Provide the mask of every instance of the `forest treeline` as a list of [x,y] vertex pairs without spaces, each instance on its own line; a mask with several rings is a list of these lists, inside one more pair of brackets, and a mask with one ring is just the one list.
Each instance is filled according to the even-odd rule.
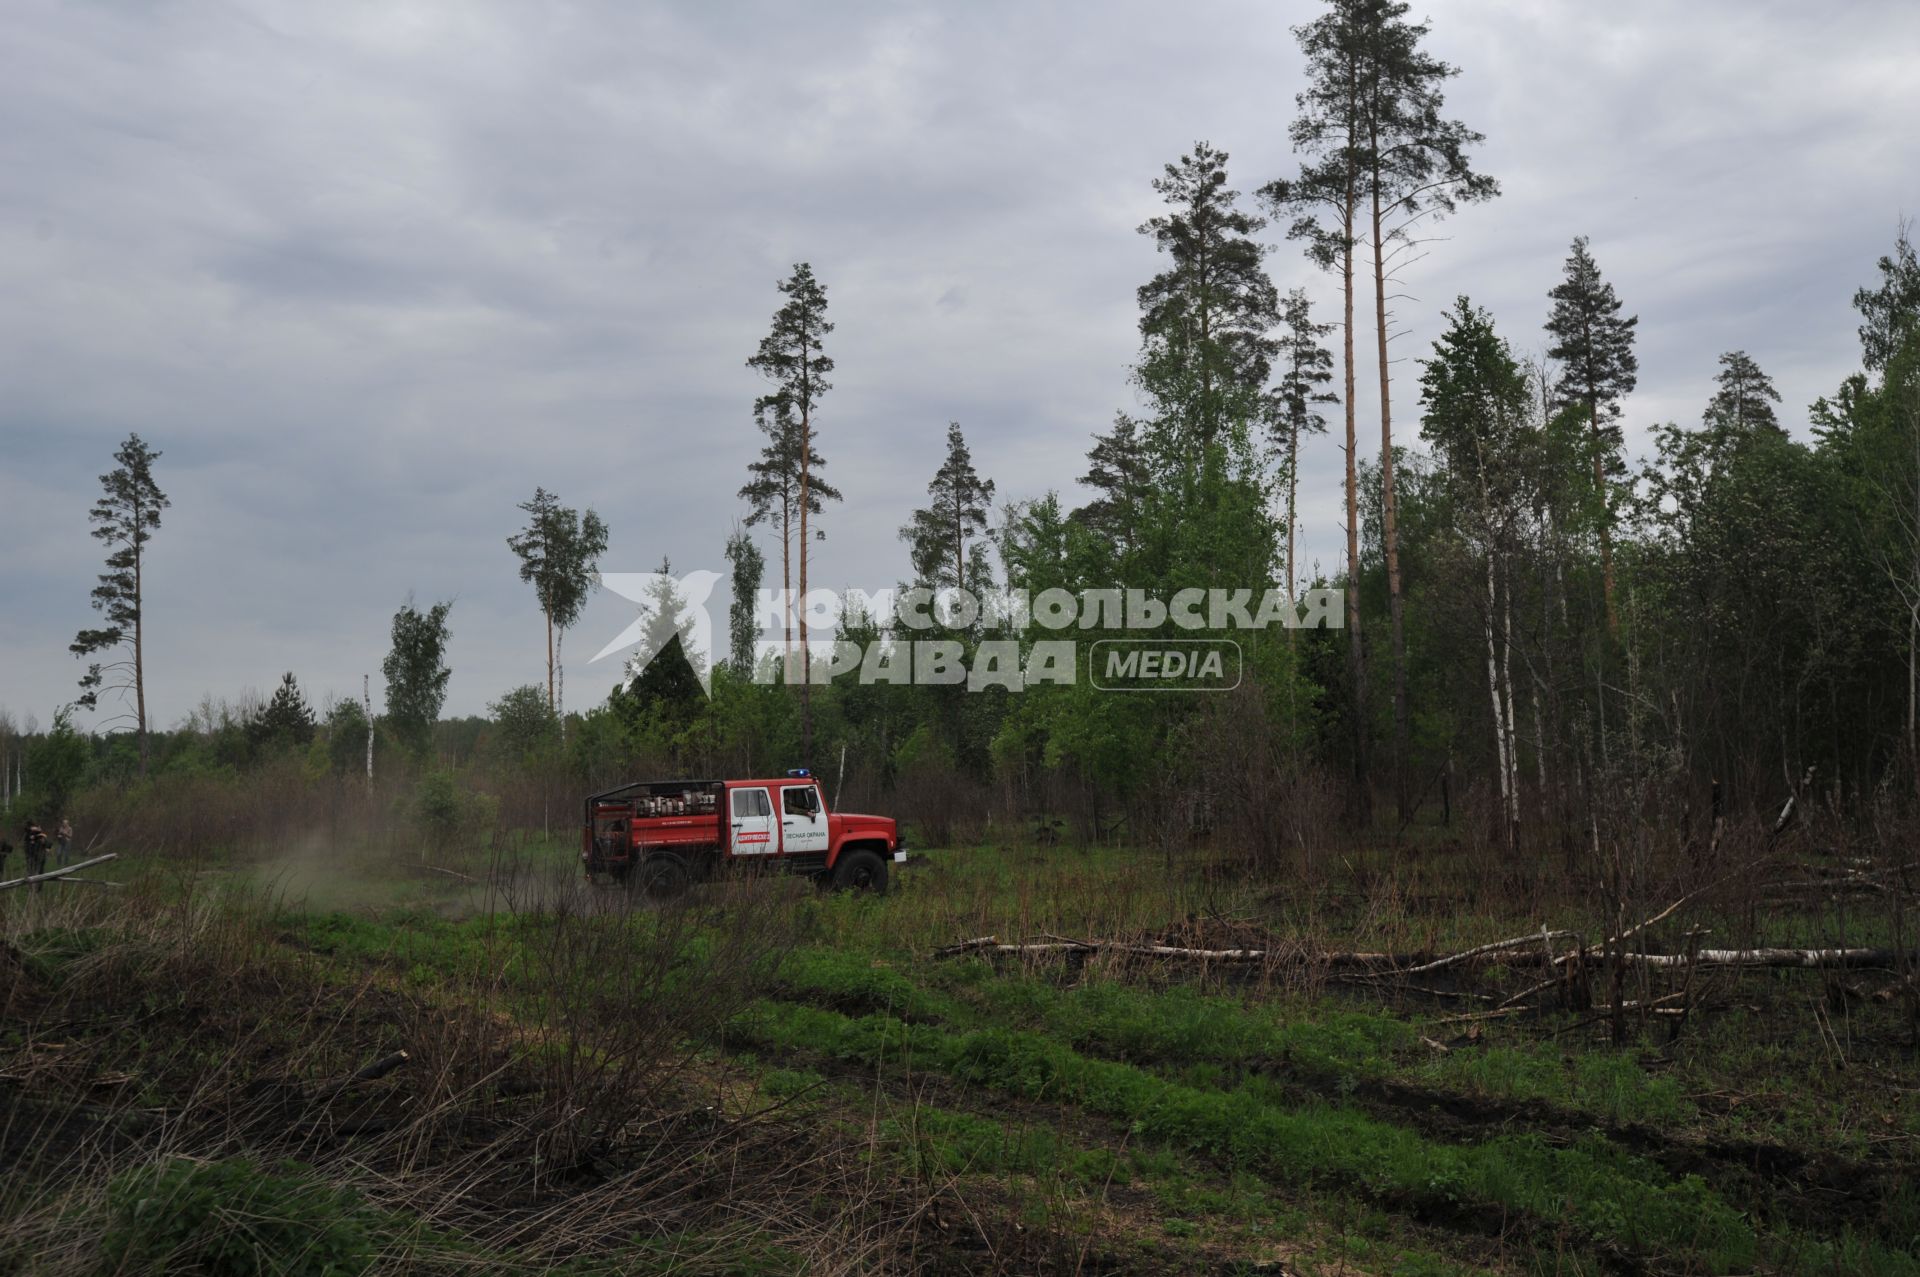
[[[1428,278],[1449,278],[1428,227],[1500,192],[1472,158],[1481,135],[1446,114],[1443,88],[1457,70],[1433,57],[1403,4],[1336,0],[1298,33],[1308,72],[1292,131],[1297,168],[1236,190],[1225,151],[1201,141],[1152,181],[1165,210],[1142,226],[1162,267],[1138,288],[1140,351],[1111,427],[1090,440],[1078,488],[995,503],[1011,480],[979,473],[959,422],[949,427],[921,508],[901,510],[902,585],[1043,591],[1344,588],[1342,629],[1239,631],[1245,675],[1231,692],[1149,696],[1100,691],[1089,678],[1017,691],[801,678],[786,652],[807,650],[803,616],[782,652],[760,656],[750,598],[763,587],[805,591],[840,494],[824,475],[833,440],[834,360],[827,284],[799,263],[749,364],[767,383],[750,412],[763,445],[739,491],[741,521],[723,547],[736,603],[722,650],[667,654],[570,710],[558,676],[562,643],[594,585],[607,525],[540,488],[508,545],[549,624],[542,681],[503,691],[484,719],[440,721],[452,614],[445,603],[396,613],[383,695],[309,708],[292,673],[268,702],[207,706],[175,731],[149,731],[139,639],[139,561],[165,507],[149,447],[130,438],[93,517],[113,553],[95,598],[109,624],[78,636],[75,652],[113,657],[89,669],[86,703],[119,682],[132,694],[132,731],[86,739],[64,712],[52,730],[0,741],[43,818],[88,788],[241,777],[268,764],[317,788],[406,778],[391,800],[455,825],[464,802],[506,825],[549,818],[562,798],[645,774],[737,775],[811,765],[852,802],[890,803],[936,840],[982,832],[1177,842],[1202,834],[1269,855],[1301,842],[1306,822],[1401,831],[1416,822],[1470,821],[1507,846],[1597,846],[1605,824],[1640,813],[1773,808],[1791,791],[1853,811],[1920,797],[1920,264],[1904,226],[1870,279],[1835,282],[1859,311],[1860,368],[1800,415],[1744,349],[1721,354],[1697,419],[1650,424],[1650,454],[1629,456],[1623,407],[1637,380],[1638,318],[1577,226],[1564,263],[1542,262],[1539,309],[1495,316],[1462,292],[1397,397],[1387,348],[1398,269],[1425,253]],[[1348,571],[1306,581],[1295,536],[1303,456],[1342,450]],[[1001,632],[991,616],[933,631],[970,649]],[[874,618],[850,615],[838,636],[862,644],[902,640]],[[1338,286],[1339,312],[1318,314],[1299,283],[1318,271]],[[685,602],[664,588],[651,601],[656,633],[680,630]],[[1359,420],[1355,390],[1367,376],[1379,420]],[[1124,633],[1101,622],[1073,634],[1082,647]],[[1393,421],[1395,399],[1418,402],[1416,421]],[[712,662],[710,694],[692,662]]]

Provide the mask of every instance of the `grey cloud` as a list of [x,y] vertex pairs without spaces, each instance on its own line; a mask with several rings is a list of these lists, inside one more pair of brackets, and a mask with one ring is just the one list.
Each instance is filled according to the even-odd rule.
[[[744,365],[778,300],[773,283],[808,258],[831,289],[838,368],[821,442],[847,503],[829,513],[816,576],[838,584],[885,586],[905,571],[896,531],[936,463],[944,422],[957,418],[1004,498],[1071,488],[1090,434],[1132,403],[1133,290],[1157,265],[1136,225],[1155,210],[1149,179],[1199,137],[1227,147],[1242,191],[1291,167],[1285,134],[1301,64],[1288,29],[1315,5],[562,4],[65,6],[42,0],[16,13],[0,65],[0,432],[0,498],[10,515],[0,570],[0,704],[42,717],[72,694],[71,640],[99,563],[83,517],[115,442],[133,428],[164,450],[160,479],[176,502],[155,545],[152,667],[158,720],[295,668],[316,692],[356,693],[403,598],[457,597],[451,711],[468,712],[540,671],[539,625],[503,542],[535,483],[602,511],[612,526],[611,570],[717,567],[743,467],[757,448],[748,407],[762,386]],[[1642,325],[1642,382],[1627,411],[1636,446],[1655,420],[1697,418],[1720,350],[1744,346],[1777,378],[1791,421],[1856,363],[1850,296],[1920,196],[1920,85],[1909,72],[1920,12],[1895,0],[1846,6],[1478,3],[1433,6],[1434,46],[1463,69],[1449,105],[1489,136],[1483,156],[1507,194],[1446,222],[1399,304],[1394,416],[1414,442],[1417,368],[1454,293],[1471,293],[1521,350],[1541,347],[1545,299],[1573,234],[1584,233]],[[1316,440],[1303,487],[1306,559],[1339,568],[1339,453]],[[573,701],[603,694],[613,670],[577,664],[627,620],[622,602],[601,595],[568,646]],[[1302,282],[1332,314],[1332,284],[1277,241],[1271,269],[1283,287]],[[1378,422],[1362,363],[1361,422]]]

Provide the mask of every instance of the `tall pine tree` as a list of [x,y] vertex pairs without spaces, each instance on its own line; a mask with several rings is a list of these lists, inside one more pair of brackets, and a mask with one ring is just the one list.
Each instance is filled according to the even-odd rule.
[[1388,592],[1393,684],[1393,719],[1397,803],[1404,820],[1410,796],[1407,783],[1410,718],[1407,692],[1404,605],[1400,562],[1391,403],[1388,285],[1407,255],[1425,241],[1414,238],[1414,227],[1452,212],[1459,203],[1491,200],[1500,190],[1494,179],[1473,170],[1467,151],[1485,139],[1460,122],[1444,118],[1443,84],[1458,71],[1420,48],[1429,28],[1406,20],[1408,4],[1383,0],[1366,6],[1362,26],[1365,55],[1361,107],[1364,124],[1363,167],[1373,265],[1381,438],[1382,537]]
[[1201,141],[1152,184],[1172,210],[1139,227],[1172,262],[1138,291],[1143,354],[1139,373],[1141,384],[1158,409],[1161,426],[1171,428],[1173,448],[1212,445],[1231,424],[1250,422],[1257,416],[1275,345],[1268,333],[1277,319],[1277,294],[1263,267],[1264,246],[1251,238],[1266,222],[1236,207],[1238,193],[1227,186],[1227,154]]
[[798,470],[795,500],[798,524],[798,626],[803,669],[801,684],[803,762],[811,762],[812,740],[811,669],[804,602],[808,587],[809,551],[809,522],[813,501],[814,418],[820,401],[832,386],[827,377],[834,369],[834,360],[824,352],[824,339],[835,327],[827,318],[826,288],[816,279],[808,262],[797,263],[792,276],[777,285],[786,301],[774,314],[770,330],[747,363],[774,384],[775,390],[760,399],[758,405],[773,405],[791,416],[797,432],[793,453]]
[[1717,388],[1702,417],[1707,427],[1731,440],[1745,439],[1761,432],[1784,434],[1773,408],[1781,399],[1771,380],[1744,351],[1732,351],[1720,356],[1720,370],[1715,379]]
[[915,510],[909,523],[901,528],[899,537],[909,545],[910,558],[919,583],[932,588],[978,589],[981,583],[969,573],[975,561],[968,551],[968,540],[986,532],[995,489],[994,481],[979,477],[957,421],[947,427],[947,455],[928,487],[930,506]]
[[114,455],[118,468],[100,477],[103,491],[89,514],[93,536],[112,548],[92,595],[92,606],[107,618],[107,626],[79,631],[69,650],[80,657],[124,646],[127,652],[122,660],[92,663],[79,683],[83,693],[75,703],[90,710],[96,708],[101,690],[132,692],[141,771],[144,777],[150,764],[144,659],[145,548],[170,502],[152,477],[153,463],[162,455],[145,444],[137,434],[130,434]]
[[1259,194],[1277,218],[1289,218],[1287,237],[1303,242],[1311,262],[1338,275],[1342,296],[1342,401],[1344,406],[1347,569],[1346,609],[1355,802],[1363,818],[1369,805],[1370,744],[1368,679],[1359,600],[1360,524],[1355,403],[1354,314],[1354,254],[1366,163],[1363,103],[1367,59],[1367,30],[1376,0],[1330,0],[1326,14],[1293,32],[1307,58],[1307,87],[1296,96],[1297,114],[1288,132],[1295,151],[1304,157],[1299,174],[1263,185]]
[[1109,434],[1095,436],[1094,446],[1087,453],[1089,470],[1077,480],[1098,494],[1092,501],[1072,512],[1071,518],[1095,532],[1122,560],[1139,546],[1141,509],[1151,481],[1151,469],[1138,421],[1121,412]]
[[781,591],[787,596],[785,634],[787,658],[791,663],[793,643],[791,594],[795,535],[799,521],[803,472],[806,478],[806,502],[810,516],[821,515],[825,500],[841,500],[840,492],[820,475],[825,463],[817,448],[809,446],[803,462],[799,424],[785,400],[775,396],[755,403],[756,424],[766,439],[760,457],[749,465],[749,479],[738,494],[748,502],[747,526],[767,523],[779,532],[782,555]]
[[1590,460],[1598,509],[1604,597],[1609,632],[1617,634],[1616,582],[1613,555],[1613,507],[1610,483],[1625,473],[1622,432],[1616,423],[1621,411],[1620,400],[1637,385],[1637,359],[1633,351],[1637,316],[1620,316],[1622,305],[1610,283],[1604,281],[1589,250],[1586,236],[1574,239],[1563,281],[1548,293],[1553,305],[1545,328],[1554,340],[1547,355],[1563,364],[1553,396],[1553,408],[1580,407],[1588,418]]

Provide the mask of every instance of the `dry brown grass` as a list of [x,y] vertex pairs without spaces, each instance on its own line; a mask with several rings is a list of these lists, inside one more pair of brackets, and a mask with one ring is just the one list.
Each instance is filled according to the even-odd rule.
[[[796,1123],[777,1107],[729,1104],[709,1051],[723,1025],[759,992],[794,938],[789,881],[742,883],[704,894],[695,907],[640,913],[544,900],[535,926],[503,916],[497,939],[430,980],[387,963],[340,963],[292,945],[268,899],[243,887],[194,884],[159,871],[119,895],[46,892],[0,912],[0,1004],[9,1032],[0,1047],[0,1208],[8,1221],[0,1268],[46,1274],[97,1272],[106,1183],[129,1170],[179,1158],[204,1161],[239,1152],[265,1165],[290,1157],[353,1189],[396,1222],[381,1232],[381,1271],[539,1270],[565,1259],[658,1251],[658,1267],[677,1272],[729,1272],[757,1252],[805,1257],[808,1271],[880,1271],[918,1205],[879,1175],[858,1135]],[[410,1058],[378,1079],[346,1083],[356,1069],[403,1049]]]

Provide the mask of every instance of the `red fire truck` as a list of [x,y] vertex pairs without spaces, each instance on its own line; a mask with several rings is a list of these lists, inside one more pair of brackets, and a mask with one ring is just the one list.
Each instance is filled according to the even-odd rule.
[[885,893],[890,865],[905,862],[906,848],[893,818],[828,811],[823,789],[807,771],[799,769],[779,779],[638,781],[586,798],[581,859],[590,881],[623,883],[656,900],[676,896],[692,882],[733,863],[767,864],[830,881],[836,887]]

